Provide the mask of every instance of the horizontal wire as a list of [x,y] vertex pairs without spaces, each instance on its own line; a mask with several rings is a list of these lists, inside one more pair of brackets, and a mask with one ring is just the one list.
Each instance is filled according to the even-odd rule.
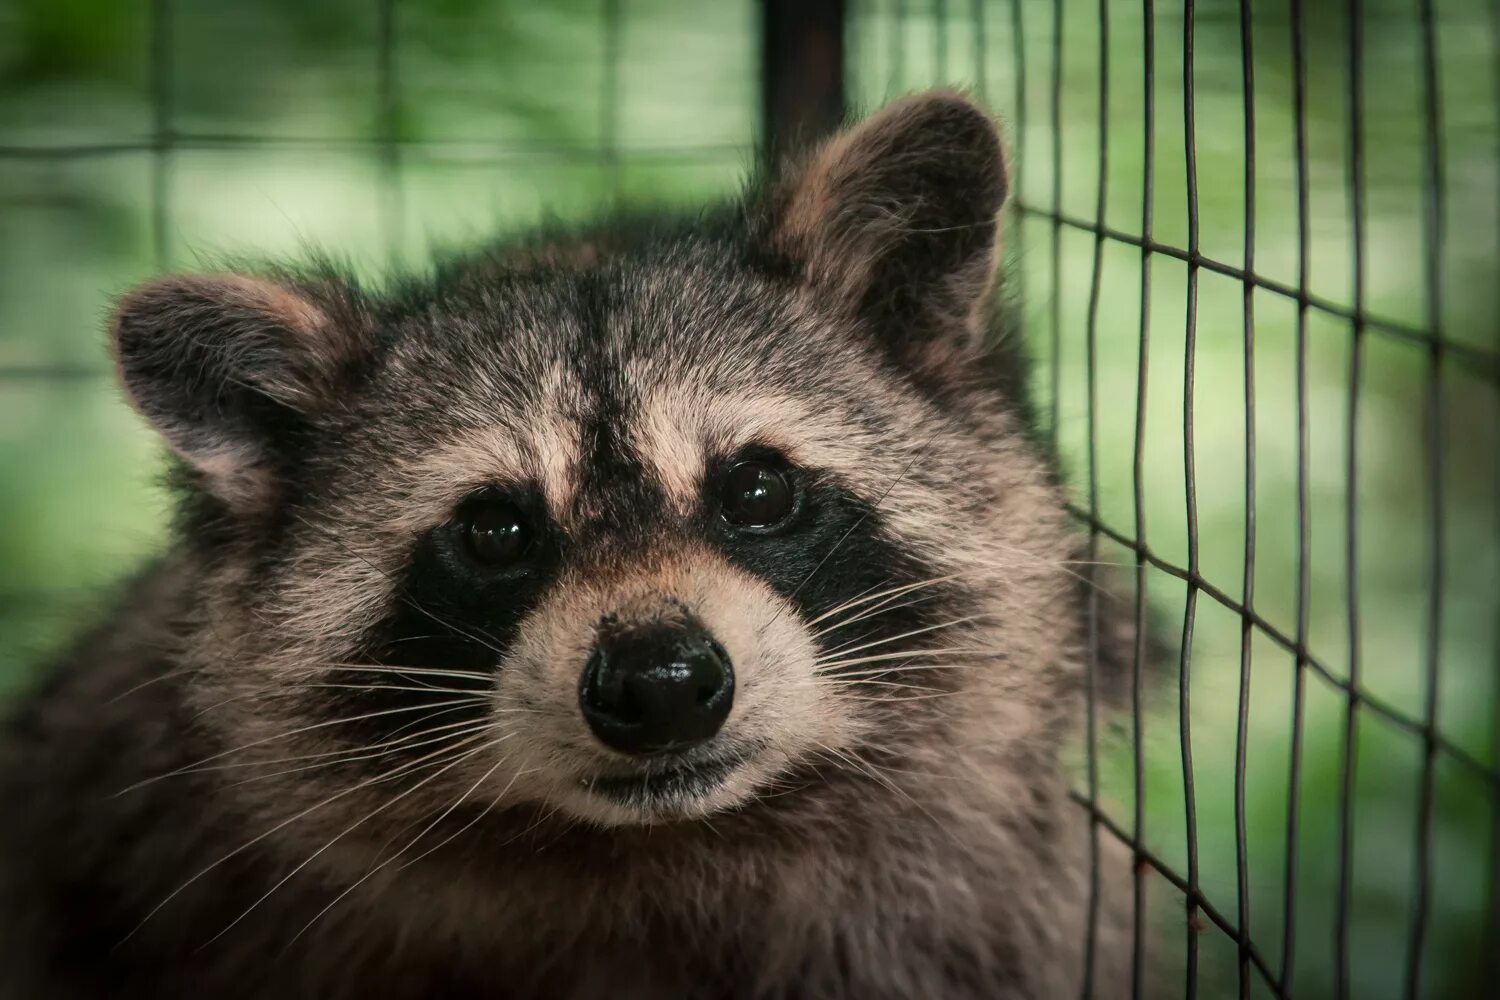
[[[1367,328],[1416,346],[1442,345],[1450,361],[1463,365],[1485,381],[1500,384],[1500,353],[1462,344],[1396,320],[1356,311],[1316,295],[1299,293],[1294,287],[1206,256],[1081,219],[1018,202],[1019,211],[1201,267],[1303,304],[1331,316],[1363,324]],[[0,380],[64,380],[106,377],[113,371],[105,366],[62,363],[16,363],[0,365]],[[636,148],[621,150],[620,157],[630,159],[712,158],[746,153],[747,147],[726,144],[718,146]],[[484,162],[496,162],[501,159],[562,158],[588,162],[598,159],[598,151],[590,147],[569,148],[559,147],[496,150],[490,146],[492,157]],[[34,148],[0,146],[0,159],[8,156],[67,157],[72,151],[143,152],[159,148],[148,142],[130,145]],[[416,148],[449,148],[439,141],[416,144]],[[173,148],[218,148],[180,141]],[[256,137],[238,137],[246,146],[261,141]],[[378,145],[379,140],[359,140],[359,145]],[[306,146],[322,143],[328,148],[327,140],[308,140]],[[451,148],[485,149],[481,145]],[[271,141],[300,142],[291,138]]]
[[1300,293],[1295,287],[1207,256],[1073,216],[1018,201],[1017,208],[1023,213],[1198,266],[1284,297],[1340,319],[1362,322],[1367,329],[1379,332],[1410,344],[1427,347],[1435,343],[1442,345],[1448,359],[1468,367],[1474,374],[1488,382],[1500,384],[1500,352],[1455,342],[1425,328],[1372,314],[1363,314],[1320,296]]
[[93,364],[47,363],[29,363],[0,364],[0,380],[28,381],[61,381],[80,380],[111,377],[115,374],[113,369],[106,366]]
[[[1427,724],[1401,711],[1378,697],[1353,686],[1338,676],[1308,649],[1300,647],[1297,641],[1252,609],[1246,607],[1200,574],[1177,566],[1100,519],[1091,517],[1086,509],[1069,503],[1069,512],[1110,539],[1143,558],[1156,568],[1190,584],[1230,611],[1246,619],[1286,651],[1302,658],[1306,666],[1330,686],[1348,694],[1375,714],[1411,733],[1425,739],[1427,735]],[[1440,734],[1434,734],[1436,747],[1484,782],[1500,789],[1500,763],[1492,766]]]
[[[398,136],[344,137],[277,135],[246,133],[170,132],[160,137],[124,138],[116,142],[68,144],[0,145],[0,158],[45,160],[94,157],[158,151],[167,148],[178,150],[216,150],[258,147],[320,151],[376,151],[395,145],[419,154],[428,151],[444,154],[473,154],[477,161],[490,162],[494,159],[566,159],[597,164],[602,152],[600,146],[555,144],[515,145],[459,139],[422,139]],[[672,145],[624,146],[615,151],[624,158],[699,159],[747,155],[753,147],[748,143],[721,142]]]

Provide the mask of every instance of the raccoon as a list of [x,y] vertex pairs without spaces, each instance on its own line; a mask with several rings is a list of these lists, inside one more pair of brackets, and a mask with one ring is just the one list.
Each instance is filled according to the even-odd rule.
[[1094,987],[1105,994],[1125,981],[1123,915],[1108,891],[1094,898],[1087,816],[1070,800],[1062,753],[1081,714],[1091,655],[1085,596],[1058,474],[1036,439],[1019,348],[996,317],[997,226],[1009,179],[995,122],[964,94],[938,91],[902,100],[758,178],[733,203],[696,214],[623,216],[498,244],[372,291],[330,264],[156,279],[122,298],[112,322],[112,351],[126,398],[170,446],[179,501],[171,547],[127,586],[118,608],[12,711],[0,776],[9,817],[0,832],[0,926],[10,947],[0,970],[5,997],[625,997],[905,998],[1077,996],[1090,952]]

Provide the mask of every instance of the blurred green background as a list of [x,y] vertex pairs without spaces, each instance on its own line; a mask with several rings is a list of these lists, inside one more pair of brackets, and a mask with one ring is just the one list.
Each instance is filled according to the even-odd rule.
[[[110,382],[101,336],[110,297],[161,268],[191,269],[224,254],[294,254],[311,244],[345,255],[374,279],[395,263],[421,267],[427,249],[624,200],[692,204],[733,190],[752,162],[758,127],[758,11],[752,2],[666,0],[397,0],[384,24],[378,2],[0,0],[0,691],[15,690],[99,605],[109,586],[162,541],[161,452]],[[1471,763],[1436,753],[1423,994],[1478,995],[1496,878],[1500,785],[1494,775],[1500,675],[1500,399],[1497,388],[1500,222],[1500,30],[1486,0],[1436,3],[1443,188],[1440,302],[1442,335],[1471,349],[1434,359],[1426,345],[1310,308],[1305,327],[1306,390],[1299,395],[1297,301],[1264,289],[1253,294],[1254,482],[1246,484],[1246,340],[1243,282],[1199,269],[1193,419],[1199,573],[1236,603],[1244,598],[1248,514],[1254,513],[1253,608],[1287,637],[1299,635],[1299,401],[1305,406],[1306,596],[1302,626],[1311,660],[1414,720],[1424,718],[1430,631],[1438,636],[1437,731]],[[1055,230],[1048,212],[1091,223],[1099,190],[1101,110],[1109,130],[1104,223],[1118,232],[1141,233],[1145,152],[1144,3],[1112,1],[1103,52],[1099,4],[1080,0],[901,3],[851,3],[849,89],[858,108],[943,80],[971,87],[1006,119],[1019,187],[1006,232],[1013,290],[1037,364],[1036,385],[1081,507],[1088,507],[1091,429],[1100,520],[1126,537],[1136,534],[1134,450],[1138,404],[1143,421],[1141,517],[1150,551],[1177,567],[1189,560],[1183,428],[1188,266],[1153,254],[1143,352],[1140,249],[1110,238],[1100,246],[1098,307],[1090,313],[1096,237],[1073,224]],[[1233,923],[1238,915],[1234,781],[1243,660],[1249,661],[1244,799],[1250,936],[1274,973],[1284,969],[1283,937],[1295,942],[1295,994],[1332,993],[1347,695],[1210,595],[1198,595],[1188,662],[1199,882],[1206,898]],[[1426,326],[1423,50],[1417,0],[1364,0],[1365,302],[1370,314],[1416,330]],[[1350,976],[1356,997],[1401,995],[1415,911],[1425,740],[1361,706],[1352,805]],[[1353,306],[1347,5],[1306,0],[1305,9],[1309,291],[1347,311]],[[1202,254],[1236,268],[1244,265],[1246,165],[1240,10],[1236,0],[1199,0],[1193,22],[1199,233]],[[1287,0],[1254,3],[1255,272],[1295,288],[1299,269],[1291,8]],[[1154,239],[1181,248],[1188,240],[1181,1],[1155,3]],[[1148,693],[1142,729],[1143,841],[1169,867],[1187,872],[1182,732],[1174,665]],[[1133,829],[1135,773],[1128,716],[1101,727],[1100,802],[1127,833]],[[1154,875],[1145,877],[1166,931],[1149,945],[1169,968],[1181,963],[1187,934],[1180,896]],[[1199,936],[1203,996],[1234,993],[1236,945],[1210,923]],[[1167,632],[1181,633],[1187,585],[1151,567],[1146,594]],[[1432,508],[1427,399],[1436,386],[1443,505]],[[1299,672],[1303,678],[1299,795],[1290,780]],[[1134,568],[1134,553],[1103,538],[1098,559]],[[1288,849],[1296,864],[1292,934],[1285,934]],[[1096,405],[1090,418],[1087,352],[1091,323],[1096,345]],[[1433,523],[1442,524],[1443,578],[1429,573]],[[170,12],[170,33],[153,34],[153,10]],[[1107,107],[1099,107],[1101,55],[1107,55]],[[1252,995],[1273,995],[1252,972]],[[1358,474],[1348,475],[1352,429]]]

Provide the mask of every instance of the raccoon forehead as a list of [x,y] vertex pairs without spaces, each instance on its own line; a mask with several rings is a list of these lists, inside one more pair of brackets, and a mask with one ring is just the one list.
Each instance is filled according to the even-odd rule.
[[[733,389],[687,378],[624,387],[626,391],[609,409],[615,438],[628,448],[642,475],[661,487],[668,502],[681,513],[690,513],[697,503],[708,465],[751,445],[777,450],[795,465],[832,472],[857,493],[872,501],[891,485],[911,459],[913,444],[937,435],[945,424],[913,399],[890,387],[867,399],[821,387],[794,393],[790,388]],[[554,520],[565,525],[571,520],[580,490],[590,477],[590,437],[598,434],[596,408],[572,379],[555,376],[539,381],[522,408],[491,411],[487,421],[472,411],[443,430],[427,430],[423,447],[390,459],[381,492],[402,498],[392,526],[414,533],[442,524],[462,497],[484,486],[528,483],[539,489]]]

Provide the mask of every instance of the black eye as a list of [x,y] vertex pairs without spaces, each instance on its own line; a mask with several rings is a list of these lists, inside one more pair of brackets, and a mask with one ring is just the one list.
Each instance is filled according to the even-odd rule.
[[720,500],[722,516],[733,525],[745,527],[768,527],[783,521],[791,512],[794,500],[794,492],[784,473],[770,465],[759,461],[744,461],[731,468],[724,480]]
[[526,555],[531,546],[532,533],[526,518],[516,506],[508,502],[498,500],[487,503],[473,511],[468,518],[465,533],[468,550],[477,561],[494,566],[502,566],[516,562]]

